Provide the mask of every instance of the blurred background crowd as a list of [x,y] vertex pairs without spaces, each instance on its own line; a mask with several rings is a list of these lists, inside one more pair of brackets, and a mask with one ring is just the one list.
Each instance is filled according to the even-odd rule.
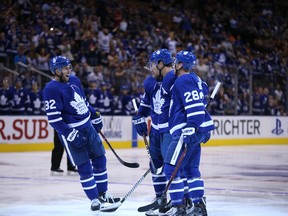
[[257,0],[253,1],[241,0],[192,0],[188,1],[182,0],[67,0],[58,1],[40,0],[2,0],[0,4],[0,68],[1,72],[0,109],[1,114],[24,115],[39,115],[45,112],[42,96],[42,90],[52,74],[49,70],[49,58],[58,55],[66,56],[72,62],[73,72],[80,78],[85,89],[87,100],[104,115],[134,115],[131,99],[136,98],[139,104],[143,91],[143,81],[149,74],[146,65],[150,55],[155,49],[168,48],[174,56],[180,50],[194,51],[198,59],[195,72],[209,85],[211,92],[218,81],[222,82],[222,88],[209,108],[212,115],[253,115],[286,116],[288,108],[288,57],[288,29],[287,2],[279,0]]

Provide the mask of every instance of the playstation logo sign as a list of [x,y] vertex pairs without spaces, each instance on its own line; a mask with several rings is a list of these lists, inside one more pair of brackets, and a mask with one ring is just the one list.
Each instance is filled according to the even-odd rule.
[[281,135],[284,131],[281,127],[281,121],[278,119],[276,119],[276,126],[272,131],[272,133],[277,135]]

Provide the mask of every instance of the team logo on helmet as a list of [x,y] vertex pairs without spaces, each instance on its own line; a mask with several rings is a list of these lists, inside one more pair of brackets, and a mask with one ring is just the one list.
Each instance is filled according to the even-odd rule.
[[154,51],[151,55],[149,59],[147,67],[151,70],[156,67],[157,64],[161,61],[163,62],[165,66],[171,64],[173,61],[172,56],[169,50],[167,49],[161,49]]
[[68,58],[67,58],[63,56],[57,56],[50,59],[50,71],[54,74],[55,74],[55,70],[57,69],[61,71],[63,67],[70,66],[71,66],[71,64]]
[[181,51],[176,54],[175,62],[174,64],[182,63],[183,65],[183,69],[191,71],[189,70],[191,70],[195,67],[196,63],[196,57],[194,53],[193,52],[185,51]]

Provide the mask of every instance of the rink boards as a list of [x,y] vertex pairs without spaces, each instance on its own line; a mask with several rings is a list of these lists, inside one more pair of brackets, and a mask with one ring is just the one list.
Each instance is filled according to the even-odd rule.
[[[212,133],[211,140],[204,146],[245,145],[270,144],[288,144],[288,117],[241,116],[213,116],[214,123],[216,128]],[[53,130],[49,124],[46,116],[1,116],[0,121],[0,152],[33,151],[45,151],[53,149]],[[134,127],[132,124],[132,116],[103,116],[103,128],[102,130],[114,149],[122,148],[145,147],[142,137],[138,136]],[[150,124],[150,119],[146,119],[149,126]],[[108,149],[107,145],[104,146]]]

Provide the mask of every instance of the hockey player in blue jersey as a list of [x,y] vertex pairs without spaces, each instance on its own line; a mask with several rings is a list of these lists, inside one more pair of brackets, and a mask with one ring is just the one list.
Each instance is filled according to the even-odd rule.
[[[171,97],[171,88],[176,78],[172,66],[173,60],[170,52],[166,49],[160,49],[153,52],[150,57],[148,64],[148,66],[152,74],[144,82],[145,93],[139,107],[138,114],[133,117],[133,122],[139,135],[143,136],[147,136],[147,125],[144,118],[150,115],[151,117],[151,127],[149,135],[150,144],[149,148],[153,164],[157,170],[163,168],[166,151],[171,139],[169,132],[168,121],[169,108]],[[151,167],[152,173],[152,179],[156,196],[151,205],[148,205],[144,207],[139,207],[140,212],[142,208],[145,212],[147,209],[146,215],[154,215],[154,210],[167,201],[166,197],[162,196],[166,186],[166,178],[163,172],[161,174],[153,172],[153,167]],[[152,166],[151,162],[149,166]]]
[[50,69],[55,78],[49,82],[45,87],[43,93],[47,117],[50,124],[58,133],[60,139],[66,150],[73,165],[77,165],[80,181],[83,189],[86,195],[91,201],[91,210],[96,211],[112,203],[120,200],[120,198],[115,198],[107,192],[108,185],[105,150],[97,132],[101,130],[102,126],[102,118],[89,104],[86,100],[84,92],[82,88],[80,80],[76,76],[70,75],[71,69],[70,61],[66,57],[60,56],[55,56],[50,61]]
[[196,62],[196,56],[191,52],[185,51],[181,51],[176,54],[174,69],[177,77],[172,92],[172,98],[169,113],[170,116],[169,121],[170,134],[172,135],[172,141],[168,147],[165,159],[164,172],[168,181],[170,179],[178,161],[186,145],[188,149],[180,168],[187,180],[189,191],[189,199],[184,199],[184,190],[185,186],[183,181],[180,177],[179,170],[174,178],[168,190],[171,198],[171,203],[159,208],[159,215],[190,215],[193,208],[189,208],[189,212],[186,212],[189,206],[194,206],[193,215],[202,216],[207,215],[206,206],[206,202],[204,198],[204,183],[200,173],[199,168],[201,153],[201,143],[206,143],[210,137],[210,131],[215,128],[212,120],[205,106],[206,101],[204,95],[207,90],[207,85],[204,85],[201,79],[196,74],[192,72]]

